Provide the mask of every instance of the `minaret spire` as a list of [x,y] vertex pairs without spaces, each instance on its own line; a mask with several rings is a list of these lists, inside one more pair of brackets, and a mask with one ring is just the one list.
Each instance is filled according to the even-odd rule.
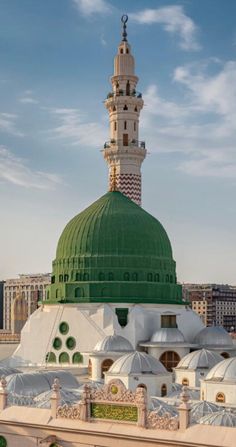
[[109,113],[110,129],[110,140],[104,144],[104,157],[107,162],[109,169],[109,191],[114,190],[114,171],[115,173],[115,188],[141,206],[141,165],[146,156],[145,141],[139,141],[139,117],[143,104],[142,94],[136,91],[136,86],[138,82],[138,78],[135,74],[135,60],[131,53],[131,48],[127,40],[126,24],[128,20],[128,16],[124,14],[121,18],[122,26],[122,40],[118,47],[118,52],[114,59],[114,73],[111,78],[112,90],[107,96],[105,105]]

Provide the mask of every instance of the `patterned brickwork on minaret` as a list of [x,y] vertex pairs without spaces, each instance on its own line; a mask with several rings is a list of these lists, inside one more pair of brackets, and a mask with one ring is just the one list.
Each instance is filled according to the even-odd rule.
[[110,141],[105,143],[103,154],[108,164],[109,172],[109,190],[113,179],[114,165],[116,174],[116,183],[117,189],[138,204],[141,205],[141,189],[142,185],[141,176],[141,165],[146,155],[145,142],[139,140],[139,118],[140,112],[143,107],[143,102],[142,95],[136,91],[138,78],[135,74],[134,59],[132,55],[130,46],[127,41],[126,24],[128,17],[122,16],[123,27],[122,40],[118,48],[118,53],[115,57],[114,62],[114,74],[111,78],[112,90],[107,96],[105,105],[109,113],[110,129]]

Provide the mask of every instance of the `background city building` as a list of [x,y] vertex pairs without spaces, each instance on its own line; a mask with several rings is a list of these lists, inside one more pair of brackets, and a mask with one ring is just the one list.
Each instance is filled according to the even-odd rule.
[[18,298],[25,300],[27,307],[27,318],[37,309],[39,301],[43,301],[45,298],[45,291],[46,287],[50,284],[51,278],[49,273],[43,274],[40,273],[36,274],[20,274],[18,278],[14,278],[8,279],[4,282],[4,289],[3,312],[3,329],[7,331],[12,331],[13,327],[12,319],[13,315],[13,305],[14,301]]
[[191,301],[192,309],[200,315],[204,324],[208,326],[217,325],[221,325],[228,331],[234,331],[236,327],[236,286],[213,284],[183,284],[183,294],[185,301]]

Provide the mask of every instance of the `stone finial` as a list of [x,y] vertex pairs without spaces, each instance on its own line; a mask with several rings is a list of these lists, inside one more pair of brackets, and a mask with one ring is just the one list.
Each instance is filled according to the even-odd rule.
[[5,378],[5,376],[1,376],[0,382],[1,386],[0,391],[0,412],[6,408],[7,406],[7,398],[8,394],[7,389],[7,382]]
[[188,388],[185,386],[183,386],[181,396],[180,394],[181,403],[178,408],[179,412],[179,426],[180,430],[185,430],[190,424],[190,413],[191,407],[189,403],[190,397],[188,392]]
[[0,381],[2,390],[4,390],[5,391],[7,387],[7,382],[4,375],[2,376],[1,377]]
[[57,409],[59,405],[60,401],[60,390],[61,388],[60,383],[58,378],[55,378],[52,387],[52,393],[50,401],[51,401],[51,412],[52,418],[56,418],[57,416]]

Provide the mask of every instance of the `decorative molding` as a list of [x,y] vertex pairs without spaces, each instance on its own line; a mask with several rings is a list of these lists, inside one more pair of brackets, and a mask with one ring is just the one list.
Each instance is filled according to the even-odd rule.
[[177,417],[173,417],[169,414],[171,413],[165,413],[163,416],[159,416],[156,411],[149,411],[147,417],[147,428],[152,429],[161,429],[174,431],[172,430],[178,430],[179,426],[179,421]]

